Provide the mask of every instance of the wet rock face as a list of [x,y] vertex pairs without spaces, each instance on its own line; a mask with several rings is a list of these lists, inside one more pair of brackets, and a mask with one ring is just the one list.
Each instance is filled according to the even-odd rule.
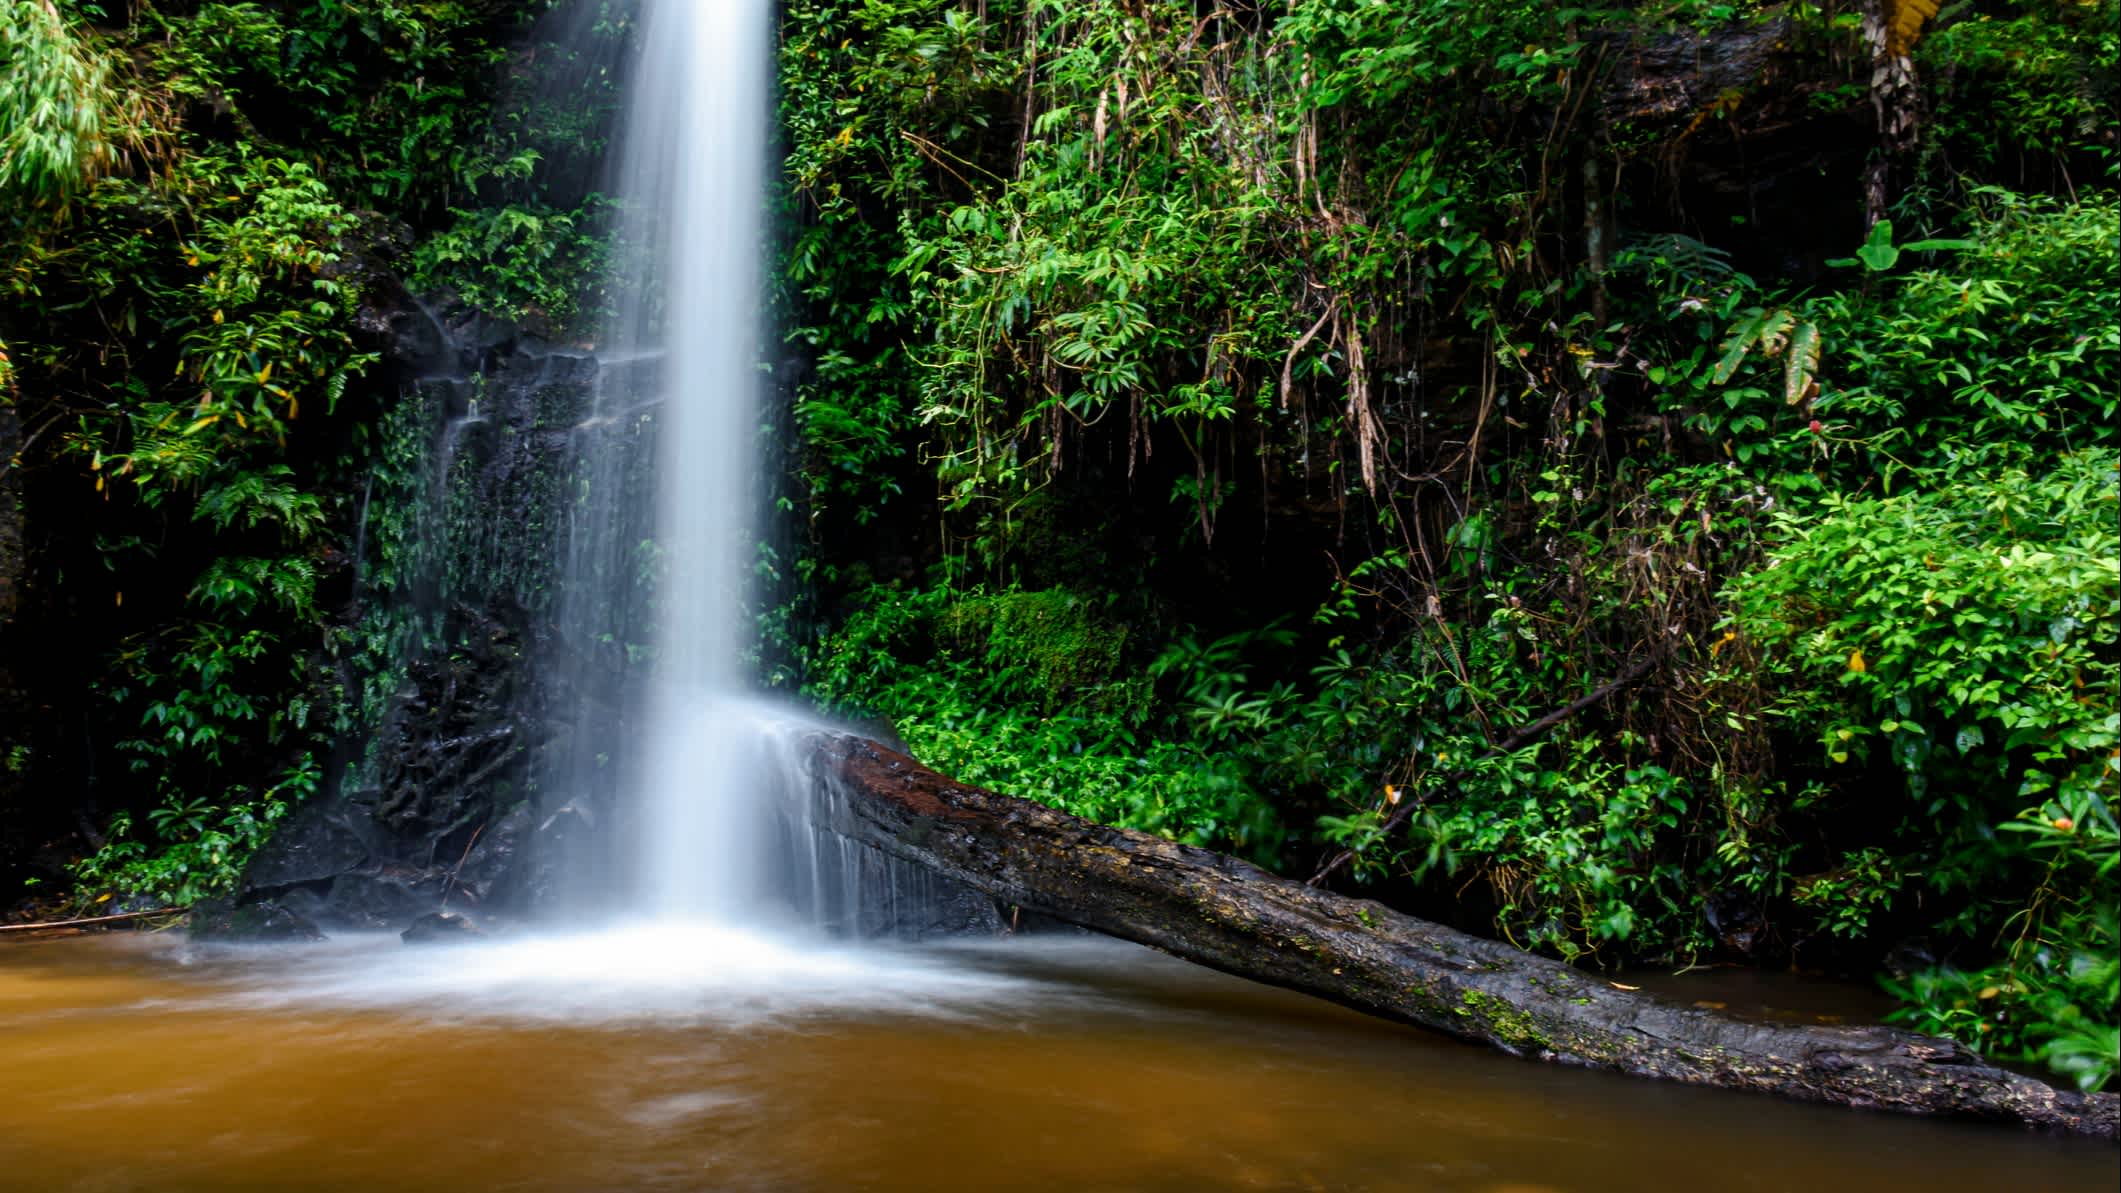
[[1704,916],[1708,926],[1722,944],[1737,955],[1751,957],[1769,928],[1757,895],[1741,891],[1731,890],[1718,892],[1708,897],[1703,906]]
[[474,625],[443,658],[423,660],[408,668],[408,680],[370,744],[372,783],[351,783],[300,808],[249,868],[240,901],[270,901],[294,914],[329,927],[395,931],[446,906],[525,912],[551,892],[535,854],[562,851],[564,831],[540,831],[530,765],[544,737],[534,695],[526,692],[518,634],[475,610],[457,614]]
[[455,913],[433,913],[418,917],[400,935],[406,944],[426,944],[478,938],[485,934],[470,917]]
[[215,900],[193,907],[190,919],[190,929],[194,936],[216,939],[234,939],[260,941],[314,941],[324,939],[324,934],[313,922],[270,899],[264,899],[239,904],[232,900]]
[[1614,126],[1660,127],[1660,131],[1693,123],[1699,115],[1755,91],[1774,74],[1791,31],[1786,19],[1710,32],[1678,30],[1652,35],[1615,31],[1598,40],[1603,53],[1614,61],[1613,70],[1601,103],[1605,119]]
[[564,352],[459,310],[425,308],[391,286],[379,286],[365,319],[401,369],[398,451],[415,459],[384,462],[384,508],[365,513],[355,544],[372,581],[355,593],[349,617],[394,652],[370,682],[380,709],[374,730],[342,745],[325,791],[295,811],[253,862],[226,913],[204,917],[194,930],[206,935],[256,935],[285,920],[336,929],[396,931],[445,909],[523,916],[556,899],[560,877],[584,842],[584,818],[539,791],[549,751],[569,737],[558,710],[578,694],[540,681],[544,660],[558,651],[550,610],[552,539],[571,445],[565,432],[591,404],[597,363],[585,354]]

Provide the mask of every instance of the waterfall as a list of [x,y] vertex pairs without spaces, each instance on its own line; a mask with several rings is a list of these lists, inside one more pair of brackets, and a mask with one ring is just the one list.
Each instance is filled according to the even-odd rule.
[[[576,638],[616,615],[619,622],[602,633],[646,638],[655,661],[628,739],[604,746],[636,755],[618,771],[617,800],[633,816],[632,911],[748,932],[787,912],[811,928],[860,937],[993,929],[999,922],[990,900],[824,831],[812,815],[820,798],[795,741],[816,722],[749,698],[738,660],[748,644],[745,580],[755,540],[752,508],[766,325],[762,311],[773,6],[766,0],[644,0],[621,138],[619,195],[627,211],[615,283],[622,302],[598,355],[608,362],[596,435],[606,448],[581,457],[592,472],[585,492],[612,508],[576,521],[575,551],[590,564],[562,573],[562,601],[590,612]],[[627,560],[628,528],[648,524],[635,505],[653,502],[652,560]],[[629,585],[628,566],[652,571],[644,609],[625,615]],[[646,426],[654,443],[650,485],[639,484],[635,426]]]
[[[749,501],[759,407],[765,164],[770,120],[771,5],[765,0],[643,0],[637,61],[622,129],[620,198],[627,208],[619,310],[604,346],[647,356],[655,365],[654,561],[650,618],[655,673],[646,700],[640,764],[629,769],[624,801],[637,810],[636,895],[640,909],[654,914],[729,919],[758,894],[763,808],[738,664],[752,518]],[[595,578],[568,576],[561,583],[595,584]]]
[[583,344],[498,321],[448,297],[404,311],[397,355],[412,376],[380,432],[389,449],[364,492],[358,582],[367,600],[348,670],[367,726],[330,799],[305,806],[252,863],[242,898],[324,926],[393,931],[446,912],[498,924],[531,922],[582,941],[617,932],[653,956],[679,946],[770,966],[833,938],[922,937],[1000,927],[994,901],[824,829],[835,792],[810,771],[805,738],[820,722],[746,693],[750,573],[764,489],[756,462],[769,331],[763,308],[774,10],[766,0],[583,0],[550,13],[541,42],[555,65],[539,103],[578,97],[619,118],[603,187],[621,198],[603,324]]
[[997,923],[991,904],[819,829],[812,814],[819,797],[796,742],[816,722],[748,696],[740,660],[749,644],[746,583],[752,550],[766,321],[762,316],[773,6],[765,0],[642,0],[617,147],[616,189],[624,214],[614,245],[615,314],[598,339],[592,404],[570,425],[553,601],[556,647],[538,663],[538,689],[557,694],[552,718],[569,735],[538,776],[545,807],[587,814],[608,847],[567,859],[574,876],[561,915],[684,920],[709,931],[747,933],[787,919],[840,936],[912,935]]

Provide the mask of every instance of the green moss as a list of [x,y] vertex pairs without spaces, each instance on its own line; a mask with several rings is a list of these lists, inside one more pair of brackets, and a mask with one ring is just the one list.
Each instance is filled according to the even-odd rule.
[[1462,1017],[1476,1020],[1485,1025],[1496,1039],[1515,1048],[1528,1051],[1545,1049],[1550,1046],[1546,1034],[1532,1015],[1498,997],[1479,990],[1468,990],[1463,994],[1457,1013]]
[[989,663],[1015,670],[1033,697],[1049,710],[1074,702],[1097,711],[1117,711],[1146,697],[1140,685],[1117,681],[1130,628],[1099,615],[1087,598],[1064,588],[1034,590],[1016,590],[965,596],[951,603],[938,618],[937,635],[944,643],[961,652],[983,654]]

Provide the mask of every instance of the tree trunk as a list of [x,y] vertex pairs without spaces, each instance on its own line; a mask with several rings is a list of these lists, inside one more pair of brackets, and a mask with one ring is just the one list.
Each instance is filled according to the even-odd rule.
[[1875,1027],[1808,1027],[1751,1023],[1617,989],[1604,980],[1507,946],[1275,876],[1233,858],[1128,830],[1106,827],[1026,801],[956,784],[893,751],[857,737],[819,732],[806,750],[820,789],[818,817],[831,830],[975,887],[1001,900],[1246,978],[1294,989],[1537,1059],[1850,1106],[2004,1121],[2115,1138],[2121,1110],[2116,1094],[2081,1095],[1993,1067],[1952,1042]]

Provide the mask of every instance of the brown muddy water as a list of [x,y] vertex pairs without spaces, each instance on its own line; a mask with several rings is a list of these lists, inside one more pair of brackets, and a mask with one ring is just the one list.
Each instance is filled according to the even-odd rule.
[[651,930],[631,935],[420,949],[385,938],[276,950],[205,950],[169,936],[114,936],[0,946],[0,1190],[279,1191],[992,1190],[1424,1190],[1493,1193],[1575,1190],[2114,1190],[2121,1168],[2112,1144],[1791,1104],[1523,1062],[1108,941],[1051,938],[920,951],[841,953],[794,950],[748,938]]

